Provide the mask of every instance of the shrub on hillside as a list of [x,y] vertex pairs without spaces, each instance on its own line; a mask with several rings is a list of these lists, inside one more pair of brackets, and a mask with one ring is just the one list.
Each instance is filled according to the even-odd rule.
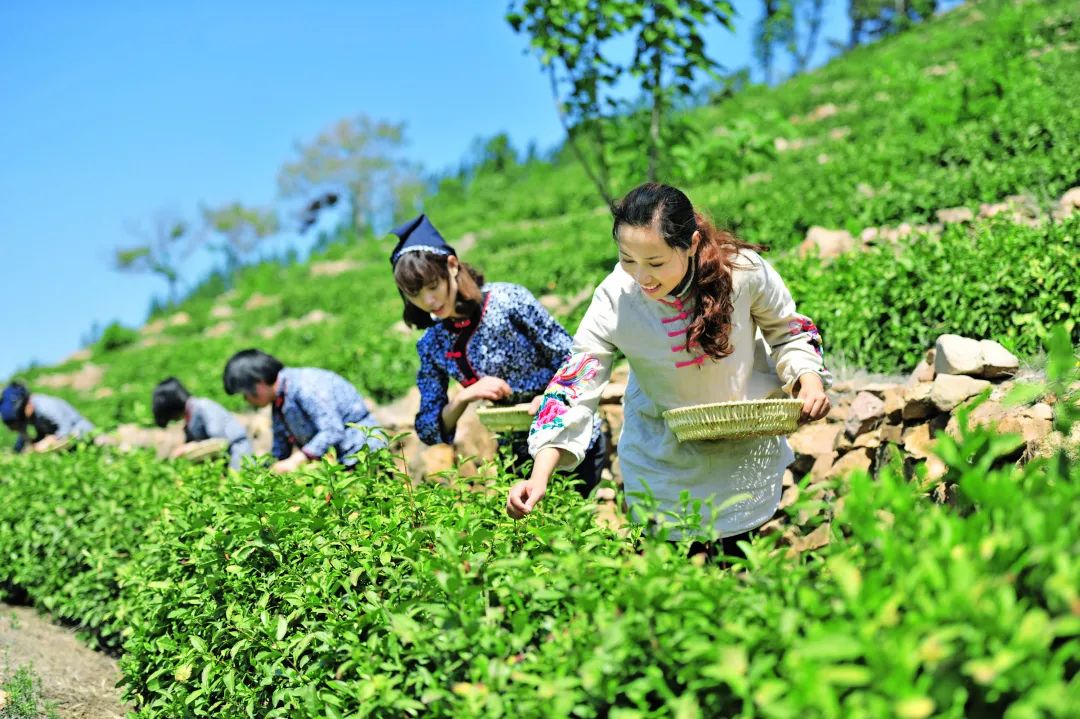
[[924,352],[943,332],[997,340],[1021,356],[1031,356],[1045,343],[1048,327],[1061,323],[1072,335],[1074,341],[1080,341],[1080,214],[1058,224],[1030,227],[1001,220],[975,227],[949,226],[940,239],[914,236],[895,247],[886,244],[866,252],[851,252],[828,264],[814,260],[783,259],[776,263],[803,312],[814,318],[824,335],[827,355],[842,357],[849,364],[879,372],[906,372],[915,366]]
[[[1055,456],[1018,467],[1008,461],[1018,440],[977,428],[941,442],[947,482],[959,488],[957,506],[934,505],[897,469],[884,469],[877,480],[858,472],[844,483],[845,500],[832,508],[831,545],[795,559],[775,550],[776,535],[760,538],[750,547],[747,574],[698,566],[664,543],[618,536],[599,526],[578,496],[556,486],[540,513],[515,523],[503,515],[505,481],[481,493],[456,479],[412,488],[385,452],[367,455],[355,474],[328,465],[286,481],[253,468],[223,479],[218,467],[167,466],[89,448],[70,456],[19,457],[0,462],[2,587],[17,587],[73,621],[94,620],[110,644],[125,638],[124,680],[142,718],[186,716],[286,717],[403,716],[677,716],[862,717],[1069,716],[1077,698],[1080,519],[1070,508],[1080,499],[1080,466]],[[1062,333],[1049,363],[1059,431],[1075,419],[1076,361]],[[817,501],[807,494],[786,510],[796,516]],[[39,499],[45,478],[54,488]]]
[[138,331],[124,326],[118,322],[112,322],[106,327],[97,343],[97,347],[100,351],[109,352],[129,346],[138,340],[139,336]]

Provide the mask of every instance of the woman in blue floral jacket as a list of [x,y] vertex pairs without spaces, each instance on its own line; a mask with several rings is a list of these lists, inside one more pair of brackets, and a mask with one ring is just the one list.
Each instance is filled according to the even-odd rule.
[[[393,231],[400,239],[391,256],[395,280],[404,302],[404,321],[412,327],[427,329],[417,344],[420,363],[417,379],[422,401],[416,419],[416,432],[426,444],[453,443],[458,421],[468,405],[482,399],[505,405],[528,402],[540,395],[569,353],[572,341],[568,333],[524,287],[509,283],[485,283],[482,273],[461,261],[424,214]],[[599,482],[607,448],[597,420],[594,424],[586,458],[578,468],[579,491],[586,496]],[[508,442],[519,462],[529,459],[525,433]],[[450,378],[459,382],[463,388],[452,399],[447,396]]]
[[254,407],[272,406],[273,447],[271,452],[277,461],[270,468],[279,473],[291,472],[307,462],[319,459],[333,449],[338,462],[350,469],[357,464],[357,453],[367,448],[376,449],[386,446],[382,435],[367,430],[378,425],[355,386],[339,375],[326,369],[286,367],[273,356],[256,349],[237,352],[227,363],[223,376],[224,390],[229,394],[240,394]]

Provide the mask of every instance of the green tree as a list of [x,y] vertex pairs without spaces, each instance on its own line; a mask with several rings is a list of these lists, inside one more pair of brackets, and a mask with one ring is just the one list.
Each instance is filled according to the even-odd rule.
[[139,244],[115,249],[112,260],[113,267],[118,271],[133,273],[147,273],[159,276],[167,282],[170,302],[175,302],[180,278],[179,269],[180,262],[189,254],[192,246],[189,236],[190,228],[186,222],[167,213],[160,213],[152,220],[150,228],[135,224],[128,224],[128,232],[137,238]]
[[[714,20],[730,31],[733,10],[729,2],[699,0],[512,0],[506,18],[515,32],[525,32],[546,70],[570,147],[605,201],[610,204],[615,199],[611,190],[611,156],[615,148],[611,118],[626,106],[616,98],[615,87],[626,72],[635,79],[648,104],[648,178],[653,181],[660,175],[665,141],[665,119],[677,100],[690,95],[696,71],[714,75],[721,65],[706,55],[702,31],[707,23]],[[612,56],[612,40],[631,39],[634,49],[632,59],[622,64]],[[593,146],[591,154],[584,145],[587,138]]]
[[932,16],[937,9],[938,0],[849,0],[848,12],[851,23],[849,42],[850,47],[910,28],[914,24]]
[[262,240],[279,232],[280,224],[277,213],[271,209],[247,207],[237,201],[217,208],[202,207],[202,216],[207,229],[221,237],[222,241],[211,245],[211,249],[218,251],[225,257],[226,271],[231,272],[249,258]]
[[784,51],[790,56],[795,73],[805,71],[816,47],[823,19],[824,0],[764,0],[763,15],[756,28],[754,39],[754,54],[762,68],[767,85],[777,79],[774,73],[776,56],[779,51]]
[[419,167],[403,158],[401,152],[405,145],[405,124],[373,120],[363,115],[340,120],[323,131],[312,142],[296,145],[297,157],[283,166],[278,173],[279,190],[284,197],[302,199],[310,207],[313,200],[338,192],[349,201],[352,221],[358,229],[371,226],[381,219],[394,219],[415,209],[423,192],[424,186]]
[[477,138],[473,143],[471,150],[471,160],[467,163],[472,172],[494,172],[501,173],[519,164],[517,152],[513,146],[510,137],[505,133],[500,133],[487,138]]

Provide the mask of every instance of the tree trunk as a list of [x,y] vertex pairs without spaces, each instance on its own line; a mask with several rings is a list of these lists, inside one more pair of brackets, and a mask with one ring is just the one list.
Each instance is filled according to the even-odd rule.
[[[615,201],[608,187],[608,183],[597,176],[592,166],[588,161],[577,142],[567,122],[558,94],[558,88],[554,65],[549,65],[549,76],[552,93],[560,123],[566,133],[567,141],[573,153],[607,205],[612,208]],[[602,144],[599,149],[602,154],[604,150]]]
[[850,0],[849,5],[849,17],[851,21],[851,25],[849,37],[848,49],[853,49],[858,46],[862,32],[863,21],[860,10],[857,6],[857,0]]
[[649,182],[657,182],[661,138],[660,133],[664,98],[663,97],[662,77],[663,63],[662,48],[658,46],[654,51],[652,61],[653,83],[652,94],[653,98],[650,128],[650,152],[648,178]]
[[764,7],[764,17],[762,21],[761,56],[766,85],[771,85],[773,80],[773,52],[772,19],[775,15],[777,11],[777,0],[765,0]]
[[[797,55],[796,60],[797,65],[796,72],[801,73],[805,71],[809,64],[815,49],[822,22],[822,17],[824,0],[813,0],[813,2],[808,20],[809,28],[805,47],[802,52]],[[797,45],[797,34],[794,41]]]

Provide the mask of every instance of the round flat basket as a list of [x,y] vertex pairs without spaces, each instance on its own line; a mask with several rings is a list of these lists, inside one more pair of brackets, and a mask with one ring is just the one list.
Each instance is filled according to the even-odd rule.
[[222,439],[209,439],[195,443],[190,449],[179,454],[178,458],[184,459],[195,463],[204,461],[224,455],[228,447],[227,441]]
[[38,451],[40,453],[51,453],[58,452],[69,449],[73,446],[76,439],[73,435],[60,438],[54,438],[49,444]]
[[740,440],[766,436],[790,434],[797,429],[802,403],[800,399],[777,399],[767,400],[729,402],[697,405],[664,411],[663,416],[668,426],[680,442],[692,440]]
[[529,405],[517,405],[510,407],[486,407],[477,409],[477,416],[480,422],[488,429],[496,433],[507,432],[528,431],[532,424],[534,417],[529,411]]

